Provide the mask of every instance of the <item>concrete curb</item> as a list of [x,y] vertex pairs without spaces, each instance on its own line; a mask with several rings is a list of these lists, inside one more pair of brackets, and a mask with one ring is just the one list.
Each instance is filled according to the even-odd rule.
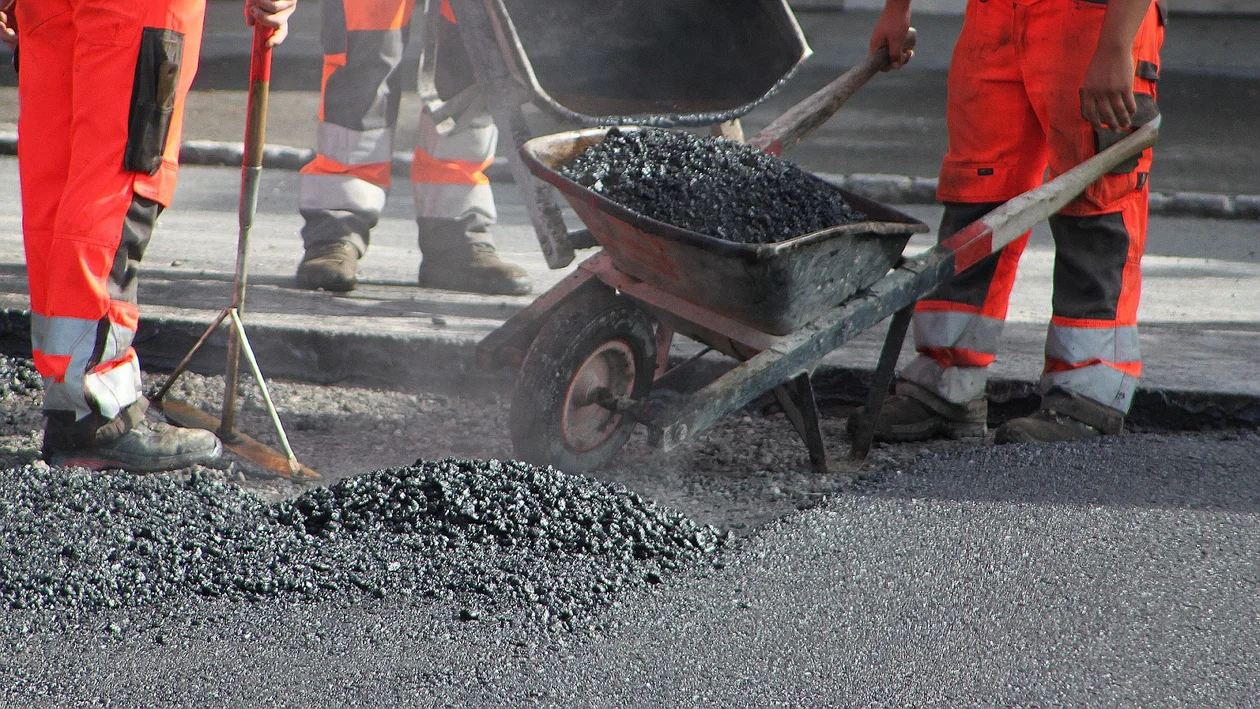
[[[410,338],[315,331],[256,322],[250,325],[250,339],[265,376],[320,384],[441,393],[509,393],[514,383],[512,371],[487,372],[476,363],[475,348],[480,337]],[[1230,429],[1260,429],[1260,396],[1218,392],[1139,388],[1127,424],[1138,430],[1191,431]],[[190,319],[152,317],[143,319],[134,345],[148,370],[170,371],[204,331],[206,323]],[[824,364],[815,371],[815,386],[821,407],[839,416],[864,403],[873,371]],[[1006,420],[1033,412],[1039,404],[1035,381],[994,380],[989,383],[990,424],[994,426]],[[0,353],[30,358],[29,312],[0,309]],[[191,363],[190,370],[207,375],[222,374],[226,355],[226,336],[222,329],[206,343]],[[768,394],[748,406],[755,410],[775,405]],[[715,360],[711,371],[700,374],[715,377],[725,369]],[[405,366],[414,362],[426,362],[424,367]]]
[[[1150,196],[1150,211],[1152,215],[1260,221],[1260,195],[1237,195],[1191,192],[1162,193],[1152,192]],[[819,173],[820,178],[866,197],[888,204],[934,204],[937,179],[893,174],[858,174],[842,175]],[[200,141],[186,141],[181,147],[180,159],[183,164],[205,166],[240,166],[243,153],[242,142]],[[263,165],[267,169],[297,170],[314,158],[314,150],[269,144],[264,150]],[[492,182],[511,182],[513,178],[505,158],[497,158],[485,172]],[[412,155],[399,151],[392,156],[392,173],[404,177],[410,174]],[[17,134],[0,133],[0,155],[16,155]]]

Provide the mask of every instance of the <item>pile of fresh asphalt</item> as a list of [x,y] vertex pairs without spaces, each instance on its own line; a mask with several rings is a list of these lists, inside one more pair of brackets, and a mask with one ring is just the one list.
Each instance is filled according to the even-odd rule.
[[0,402],[9,403],[11,399],[26,397],[41,389],[41,378],[30,360],[0,355]]
[[572,624],[629,588],[660,582],[662,574],[688,563],[711,560],[726,538],[679,515],[655,507],[627,489],[517,462],[450,459],[375,472],[311,490],[290,501],[268,505],[236,487],[193,474],[187,481],[36,467],[0,471],[0,601],[14,608],[86,610],[125,607],[191,596],[253,600],[275,597],[383,596],[390,594],[448,599],[460,606],[459,617],[469,621],[500,609],[525,608],[546,623]]
[[622,130],[613,127],[602,142],[587,149],[560,171],[564,176],[633,211],[665,223],[729,241],[752,244],[774,243],[820,230],[864,220],[867,216],[849,206],[835,188],[786,161],[732,141],[658,129]]

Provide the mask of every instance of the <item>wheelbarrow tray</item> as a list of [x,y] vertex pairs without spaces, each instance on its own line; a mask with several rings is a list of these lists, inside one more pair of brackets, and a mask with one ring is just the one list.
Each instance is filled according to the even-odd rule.
[[628,123],[660,125],[703,125],[744,115],[784,83],[810,55],[810,49],[786,0],[492,0],[484,0],[494,23],[499,46],[510,59],[516,80],[531,93],[534,102],[565,120],[589,126]]
[[670,225],[633,211],[561,175],[558,170],[605,137],[609,128],[593,128],[544,136],[527,141],[520,150],[525,163],[534,174],[559,189],[595,239],[622,272],[687,301],[702,306],[771,335],[786,335],[881,278],[896,264],[911,235],[928,231],[927,224],[883,205],[824,182],[851,205],[868,216],[868,220],[817,231],[772,244],[740,244]]

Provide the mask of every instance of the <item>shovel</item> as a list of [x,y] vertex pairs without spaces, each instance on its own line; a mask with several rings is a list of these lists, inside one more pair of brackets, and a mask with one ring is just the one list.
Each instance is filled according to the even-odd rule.
[[[218,316],[151,399],[166,417],[178,425],[214,431],[227,447],[243,457],[283,477],[320,478],[319,474],[298,462],[292,450],[249,342],[241,318],[246,294],[249,248],[249,234],[256,213],[264,147],[272,53],[268,42],[274,30],[255,23],[253,40],[240,194],[238,207],[239,231],[233,301]],[[226,321],[230,324],[222,418],[218,419],[182,401],[164,399],[171,386],[186,369],[193,356],[215,330]],[[262,394],[267,410],[284,450],[279,452],[235,429],[235,415],[240,358],[243,352]]]

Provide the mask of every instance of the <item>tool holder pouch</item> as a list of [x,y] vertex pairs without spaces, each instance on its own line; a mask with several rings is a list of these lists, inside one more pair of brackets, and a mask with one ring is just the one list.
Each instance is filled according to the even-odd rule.
[[160,169],[174,111],[184,44],[184,34],[169,29],[146,27],[143,31],[133,87],[128,127],[128,138],[124,155],[124,170],[154,175]]
[[[1137,110],[1132,119],[1133,130],[1149,122],[1160,114],[1154,97],[1150,94],[1134,93]],[[1117,131],[1095,129],[1095,153],[1101,152],[1122,140],[1130,134],[1131,130]],[[1109,174],[1118,175],[1130,173],[1137,169],[1141,154],[1132,157],[1112,170]]]

